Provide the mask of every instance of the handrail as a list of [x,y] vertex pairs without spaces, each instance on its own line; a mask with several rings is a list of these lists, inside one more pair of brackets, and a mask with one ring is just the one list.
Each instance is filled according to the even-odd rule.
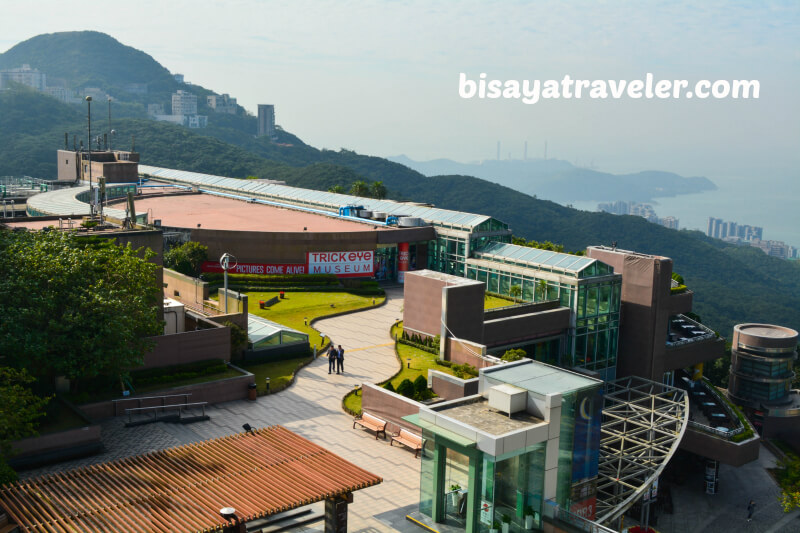
[[162,396],[142,397],[133,397],[117,399],[112,400],[112,402],[139,400],[162,399],[176,397],[187,397],[192,395],[192,393],[180,393],[182,394],[166,395]]
[[209,402],[193,402],[195,403],[176,404],[172,404],[160,406],[141,407],[133,408],[129,408],[125,409],[126,413],[134,411],[144,411],[158,409],[164,409],[190,407],[194,406],[207,405]]

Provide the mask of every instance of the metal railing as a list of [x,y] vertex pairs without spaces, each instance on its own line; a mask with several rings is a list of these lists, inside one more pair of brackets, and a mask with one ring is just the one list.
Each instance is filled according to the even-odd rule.
[[163,414],[167,410],[177,410],[177,416],[178,420],[183,419],[183,410],[200,407],[202,410],[202,417],[205,417],[205,408],[208,404],[208,402],[198,402],[192,403],[175,404],[159,406],[132,408],[125,409],[126,414],[128,417],[128,424],[133,424],[132,415],[152,412],[154,417],[146,422],[155,422],[159,420],[158,416],[160,411]]
[[745,431],[745,427],[741,422],[736,414],[724,399],[723,400],[715,387],[709,385],[703,378],[703,380],[694,382],[702,384],[703,389],[714,397],[716,404],[729,416],[731,420],[736,421],[740,426],[730,431],[722,431],[710,426],[691,420],[689,422],[689,426],[697,429],[703,432],[708,433],[727,438],[730,438]]
[[166,405],[166,399],[171,398],[184,398],[184,404],[188,404],[188,397],[192,395],[192,393],[183,393],[179,394],[145,397],[130,397],[111,400],[114,406],[114,416],[118,416],[117,409],[118,402],[123,402],[138,401],[138,408],[142,408],[142,401],[147,400],[161,400],[163,405],[155,407],[162,407]]
[[706,333],[699,336],[681,339],[673,342],[667,340],[666,345],[670,347],[676,347],[707,340],[708,339],[716,336],[715,332],[707,327],[683,315],[679,315],[682,320],[689,323],[697,329],[702,330]]

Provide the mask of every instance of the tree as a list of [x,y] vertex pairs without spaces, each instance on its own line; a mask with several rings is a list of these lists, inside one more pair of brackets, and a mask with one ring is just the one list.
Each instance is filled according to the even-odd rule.
[[164,265],[169,268],[185,275],[195,277],[199,276],[202,270],[202,263],[208,260],[208,247],[199,243],[192,241],[187,242],[173,247],[164,254]]
[[36,396],[27,385],[36,380],[26,372],[0,366],[0,396],[3,400],[0,409],[0,485],[11,483],[17,480],[16,472],[6,463],[12,454],[11,442],[37,434],[36,429],[36,419],[45,415],[44,409],[50,398],[44,398]]
[[336,184],[338,185],[331,186],[328,190],[328,192],[340,194],[346,194],[346,189],[341,185]]
[[536,286],[536,292],[539,296],[540,301],[545,299],[548,287],[547,282],[544,280],[539,280]]
[[387,194],[387,189],[382,181],[374,181],[370,186],[370,193],[373,198],[380,199],[384,199]]
[[355,196],[364,197],[369,196],[369,187],[366,182],[362,180],[358,180],[353,182],[350,189],[350,194]]
[[520,285],[513,285],[509,287],[509,295],[516,301],[521,297],[522,293],[522,289]]
[[0,351],[9,367],[23,368],[50,385],[56,376],[67,376],[77,389],[77,379],[106,375],[117,376],[143,363],[143,354],[153,346],[148,337],[163,333],[163,322],[157,318],[163,290],[156,283],[157,265],[148,261],[154,252],[134,250],[130,245],[123,247],[99,237],[89,239],[57,231],[41,232],[13,232],[0,230],[0,331]]

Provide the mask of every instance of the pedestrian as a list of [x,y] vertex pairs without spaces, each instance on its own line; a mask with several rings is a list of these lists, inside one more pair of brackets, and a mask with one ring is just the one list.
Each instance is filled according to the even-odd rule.
[[328,374],[330,374],[335,370],[338,357],[338,352],[334,344],[332,342],[328,352],[329,368]]
[[750,501],[747,507],[748,513],[747,521],[750,522],[754,513],[755,508],[756,504],[754,500],[750,500]]
[[337,361],[337,374],[341,373],[343,374],[344,372],[343,367],[344,351],[341,345],[338,346]]

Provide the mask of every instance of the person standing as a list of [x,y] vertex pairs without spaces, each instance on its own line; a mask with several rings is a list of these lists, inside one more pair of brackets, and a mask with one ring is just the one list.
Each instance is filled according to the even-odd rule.
[[748,513],[747,521],[750,522],[754,513],[755,508],[756,504],[754,500],[750,500],[750,501],[747,507]]
[[338,352],[334,344],[332,342],[328,352],[329,368],[328,373],[331,374],[335,370],[337,362],[338,356]]
[[341,345],[338,345],[337,362],[337,374],[342,373],[344,373],[343,367],[344,351]]

